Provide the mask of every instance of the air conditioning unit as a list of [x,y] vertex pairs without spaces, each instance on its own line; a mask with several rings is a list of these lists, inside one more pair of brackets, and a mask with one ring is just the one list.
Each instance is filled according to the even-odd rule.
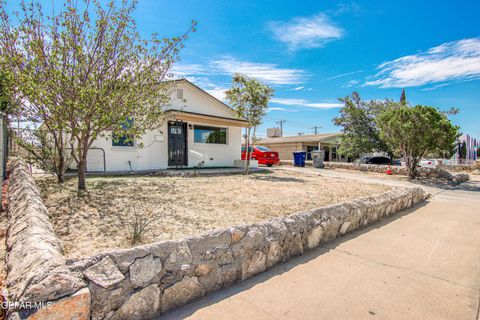
[[281,137],[281,132],[280,128],[276,127],[272,128],[267,128],[267,137],[270,138]]

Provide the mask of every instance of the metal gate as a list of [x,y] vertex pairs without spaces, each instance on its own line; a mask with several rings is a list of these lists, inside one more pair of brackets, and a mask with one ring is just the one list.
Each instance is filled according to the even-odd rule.
[[[86,172],[106,172],[106,163],[105,152],[103,148],[93,147],[89,149],[87,155],[86,168]],[[77,170],[77,165],[75,161],[71,161],[68,170],[72,172]],[[69,154],[71,150],[70,148],[66,148],[66,153]]]
[[106,164],[105,153],[104,149],[95,147],[89,149],[87,154],[86,169],[87,172],[105,172],[106,170]]

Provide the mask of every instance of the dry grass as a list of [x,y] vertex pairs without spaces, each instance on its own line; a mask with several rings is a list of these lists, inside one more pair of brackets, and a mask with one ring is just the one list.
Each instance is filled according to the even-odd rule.
[[138,176],[126,177],[99,177],[87,179],[88,192],[81,196],[76,193],[76,180],[70,180],[62,186],[57,185],[52,178],[36,178],[56,231],[64,243],[67,257],[81,257],[112,248],[131,246],[131,240],[117,215],[128,212],[133,205],[138,210],[148,210],[155,209],[157,217],[150,232],[143,239],[144,243],[162,240],[182,238],[189,235],[199,234],[208,230],[240,224],[248,224],[264,220],[355,198],[387,191],[389,187],[381,185],[352,183],[348,181],[305,175],[299,173],[278,171],[270,173],[259,173],[248,176],[238,175],[202,177],[160,177],[156,176],[142,177]]

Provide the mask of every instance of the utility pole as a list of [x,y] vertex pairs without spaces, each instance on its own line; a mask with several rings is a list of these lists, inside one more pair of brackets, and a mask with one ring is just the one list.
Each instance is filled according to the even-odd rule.
[[283,137],[283,124],[284,122],[285,124],[286,120],[282,120],[275,122],[280,125],[280,137]]
[[321,126],[315,126],[313,127],[314,131],[314,134],[317,135],[318,130],[322,128]]

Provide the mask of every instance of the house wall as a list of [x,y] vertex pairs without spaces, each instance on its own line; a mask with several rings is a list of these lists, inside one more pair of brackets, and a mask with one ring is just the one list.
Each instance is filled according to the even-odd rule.
[[277,143],[272,144],[259,142],[261,145],[271,149],[273,151],[274,151],[278,152],[280,160],[292,160],[293,158],[293,152],[295,151],[299,151],[303,150],[304,145],[300,142]]
[[[102,151],[94,148],[99,148],[105,151],[105,171],[155,170],[168,168],[168,136],[167,123],[155,130],[150,130],[140,139],[136,139],[134,147],[112,147],[111,133],[105,133],[104,137],[98,138],[92,145],[90,155],[87,160],[87,171],[93,171],[97,168],[103,169],[103,158]],[[241,159],[241,127],[218,125],[227,128],[227,145],[203,144],[194,142],[194,133],[193,129],[188,128],[188,124],[213,125],[199,122],[187,122],[187,133],[188,167],[192,167],[202,165],[206,167],[233,166],[235,160]],[[220,117],[235,118],[234,112],[219,101],[191,85],[187,83],[179,82],[173,91],[171,103],[166,108]],[[177,98],[177,89],[183,89],[183,99]]]
[[[215,116],[220,117],[235,118],[235,112],[224,105],[219,101],[213,97],[187,83],[179,83],[173,93],[171,102],[167,109],[172,109]],[[177,98],[177,89],[183,89],[183,99]]]
[[[280,160],[293,160],[293,152],[298,151],[307,151],[308,146],[318,147],[318,143],[312,142],[295,142],[273,143],[268,143],[260,142],[259,144],[279,153]],[[327,161],[347,162],[347,158],[341,156],[337,154],[337,159],[331,157],[331,144],[322,142],[321,150],[329,149],[329,153],[325,155],[330,158],[324,160]]]
[[[199,143],[194,142],[194,129],[188,129],[188,166],[191,167],[198,166],[202,164],[207,167],[212,166],[234,166],[234,160],[241,160],[241,134],[242,128],[229,126],[227,130],[227,145],[222,145]],[[203,123],[188,122],[194,124],[201,124]],[[218,126],[222,128],[226,126]]]
[[[168,163],[168,145],[167,126],[166,124],[155,130],[150,130],[140,139],[135,139],[135,147],[116,147],[112,146],[112,140],[109,134],[104,137],[99,138],[92,144],[92,148],[100,148],[104,150],[105,154],[105,161],[106,171],[152,170],[165,169]],[[98,157],[88,157],[87,166],[87,171],[92,171],[91,168],[96,166],[101,159]],[[143,148],[138,147],[143,143]],[[129,160],[131,164],[130,169]]]
[[[105,159],[106,171],[154,170],[164,169],[168,167],[168,132],[166,124],[156,130],[149,130],[142,138],[135,141],[135,147],[113,147],[111,137],[103,137],[98,139],[93,143],[92,148],[102,148],[105,152]],[[187,129],[188,167],[194,167],[202,164],[206,167],[216,167],[223,166],[232,167],[235,160],[239,160],[241,156],[241,128],[237,127],[227,126],[227,144],[223,145],[195,143],[193,129]],[[96,167],[101,159],[97,156],[88,158],[87,165],[87,170],[91,171],[91,168]],[[196,124],[203,125],[200,122],[188,122],[188,124]],[[143,143],[143,147],[138,147]]]

